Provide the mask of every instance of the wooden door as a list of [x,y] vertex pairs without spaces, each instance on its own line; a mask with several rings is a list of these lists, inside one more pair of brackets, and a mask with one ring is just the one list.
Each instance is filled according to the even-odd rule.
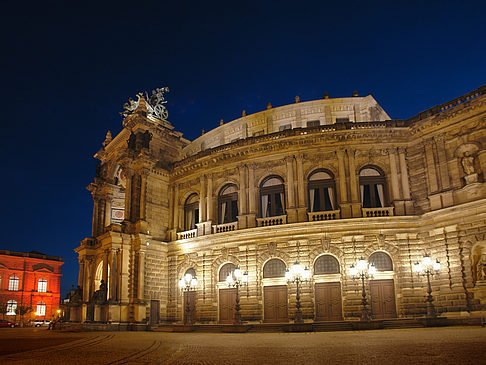
[[342,319],[341,287],[339,282],[330,282],[328,283],[319,283],[315,284],[315,292],[316,312],[315,321],[338,321]]
[[149,321],[150,319],[150,325],[158,324],[160,320],[160,301],[158,300],[151,300],[150,303],[150,316]]
[[184,292],[184,305],[183,310],[184,314],[183,319],[184,317],[184,324],[188,324],[188,314],[187,309],[188,299],[189,301],[189,305],[192,322],[193,324],[196,320],[196,291],[187,291],[189,292]]
[[223,324],[233,323],[234,319],[235,312],[236,298],[236,289],[233,288],[229,289],[219,289],[219,322]]
[[288,302],[287,285],[280,285],[278,286],[264,286],[264,322],[271,322],[275,323],[282,322],[288,322]]
[[370,280],[370,289],[371,305],[372,317],[375,319],[397,318],[395,300],[394,283],[394,279],[387,279],[385,280]]

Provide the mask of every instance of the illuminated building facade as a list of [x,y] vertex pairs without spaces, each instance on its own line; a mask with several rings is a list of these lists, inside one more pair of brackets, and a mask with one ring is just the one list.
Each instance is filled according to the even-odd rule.
[[[414,264],[427,254],[441,262],[440,272],[431,281],[435,307],[444,315],[451,316],[478,310],[486,297],[486,184],[483,179],[486,165],[486,90],[484,86],[450,102],[434,107],[406,120],[392,120],[371,95],[315,100],[274,107],[224,123],[193,141],[188,141],[168,123],[165,107],[160,108],[161,90],[127,103],[121,132],[112,139],[110,131],[95,157],[100,161],[94,181],[88,188],[94,199],[93,232],[76,250],[79,255],[79,296],[71,320],[134,323],[182,322],[188,298],[192,321],[196,323],[231,323],[234,317],[235,289],[228,287],[225,278],[237,267],[248,273],[248,285],[240,288],[241,319],[247,322],[289,322],[296,314],[296,287],[286,281],[285,271],[296,262],[310,269],[310,280],[300,285],[300,302],[304,321],[327,321],[359,319],[361,314],[361,283],[350,276],[350,269],[361,257],[375,266],[376,273],[365,281],[371,316],[376,319],[416,317],[426,314],[426,281],[414,273]],[[178,287],[179,279],[189,272],[198,277],[196,290],[183,292]]]
[[15,318],[20,319],[18,311],[18,307],[31,307],[33,311],[24,316],[24,320],[30,318],[47,319],[51,319],[52,315],[56,315],[59,308],[60,294],[61,267],[63,263],[60,257],[50,256],[37,252],[24,253],[5,250],[0,250],[0,303],[7,305],[6,319],[7,318],[15,322]]

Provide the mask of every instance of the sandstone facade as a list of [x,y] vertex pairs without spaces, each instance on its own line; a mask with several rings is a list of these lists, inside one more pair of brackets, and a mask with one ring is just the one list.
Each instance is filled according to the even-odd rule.
[[[361,308],[361,284],[350,276],[349,269],[361,257],[374,260],[379,272],[365,282],[373,318],[411,317],[425,315],[426,280],[413,272],[413,265],[427,253],[441,262],[440,274],[431,280],[436,309],[444,315],[479,310],[486,295],[486,184],[483,179],[486,165],[486,90],[484,86],[450,102],[432,108],[408,120],[392,120],[371,96],[316,100],[267,109],[221,125],[191,142],[187,140],[169,124],[149,117],[143,97],[136,111],[124,119],[122,131],[113,139],[109,135],[95,157],[101,161],[94,182],[88,187],[94,198],[93,232],[77,249],[80,265],[79,286],[83,289],[78,311],[72,311],[72,320],[120,322],[178,322],[183,320],[185,305],[177,282],[191,268],[197,274],[198,284],[194,298],[194,320],[201,323],[224,322],[233,307],[226,302],[232,295],[219,273],[229,263],[248,271],[248,286],[240,288],[242,317],[244,321],[285,321],[294,318],[297,288],[281,277],[281,268],[287,268],[297,261],[311,270],[312,279],[302,285],[301,298],[304,321],[359,319]],[[107,285],[105,294],[98,295],[102,278]]]

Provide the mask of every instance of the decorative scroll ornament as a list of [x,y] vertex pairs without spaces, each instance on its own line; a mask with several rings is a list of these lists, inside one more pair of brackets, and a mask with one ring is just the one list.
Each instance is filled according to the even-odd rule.
[[153,90],[150,98],[147,92],[141,92],[136,95],[137,100],[130,98],[123,106],[124,110],[120,114],[124,117],[126,117],[133,114],[139,106],[141,97],[144,97],[148,113],[148,116],[162,121],[167,121],[168,111],[164,104],[168,103],[165,99],[165,93],[169,92],[169,87],[163,87]]

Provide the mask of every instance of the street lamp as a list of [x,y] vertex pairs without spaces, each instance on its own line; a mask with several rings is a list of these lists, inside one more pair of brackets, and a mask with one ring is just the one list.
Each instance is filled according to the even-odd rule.
[[179,286],[181,290],[183,293],[187,293],[187,298],[185,310],[186,312],[186,323],[187,325],[192,326],[192,314],[190,304],[190,297],[189,292],[195,290],[197,286],[198,281],[196,276],[194,276],[190,273],[186,273],[179,281]]
[[311,275],[310,271],[307,267],[303,267],[302,265],[297,262],[296,261],[291,268],[286,270],[285,276],[289,285],[291,283],[296,283],[297,288],[296,295],[296,311],[294,321],[297,324],[304,323],[302,315],[300,299],[300,285],[302,282],[306,282],[310,280]]
[[368,301],[367,303],[365,284],[365,279],[373,278],[374,274],[376,273],[376,269],[374,265],[366,262],[362,256],[355,265],[353,264],[350,268],[350,273],[355,280],[360,279],[362,284],[362,298],[361,305],[362,303],[361,320],[365,321],[369,320],[370,314],[369,316],[369,311],[367,307]]
[[236,310],[233,323],[236,325],[241,325],[242,323],[240,310],[240,306],[239,287],[242,286],[246,286],[248,283],[248,271],[242,272],[237,266],[234,271],[229,274],[226,279],[228,286],[236,288],[236,301],[235,310]]
[[434,263],[427,252],[423,258],[421,263],[417,261],[414,265],[414,270],[418,275],[427,276],[427,285],[428,283],[427,290],[427,318],[435,318],[436,316],[435,308],[433,304],[432,290],[431,286],[430,277],[439,272],[440,268],[440,263],[437,258]]

